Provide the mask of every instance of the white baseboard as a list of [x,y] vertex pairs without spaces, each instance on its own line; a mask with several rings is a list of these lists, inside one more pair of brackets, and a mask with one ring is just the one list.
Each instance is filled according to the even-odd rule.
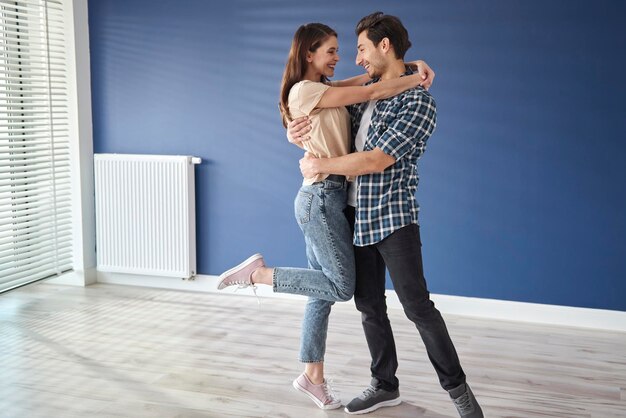
[[[563,326],[579,327],[626,332],[626,312],[606,310],[531,303],[457,296],[431,294],[431,298],[437,307],[444,315],[448,314],[500,320],[505,320]],[[102,283],[117,284],[202,292],[218,292],[216,288],[218,280],[217,276],[203,275],[196,276],[194,280],[185,280],[152,276],[97,272],[97,282]],[[270,286],[259,286],[256,293],[261,297],[274,297],[306,300],[303,296],[280,293],[274,293]],[[402,307],[394,290],[386,290],[388,308],[393,309],[402,309]],[[251,291],[246,290],[239,293],[252,295]]]
[[96,283],[97,279],[97,274],[95,266],[94,268],[89,268],[83,271],[74,270],[46,280],[47,283],[64,285],[83,286],[87,286]]
[[[431,294],[431,298],[441,313],[483,318],[544,324],[548,325],[567,326],[626,332],[626,312],[620,311],[575,307],[532,303],[502,300]],[[402,308],[395,291],[388,291],[387,296],[388,305],[397,308]]]

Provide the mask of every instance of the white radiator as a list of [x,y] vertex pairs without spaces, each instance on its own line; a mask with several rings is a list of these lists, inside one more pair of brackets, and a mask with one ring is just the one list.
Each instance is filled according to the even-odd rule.
[[94,154],[95,181],[97,270],[105,272],[127,273],[190,278],[196,274],[194,164],[201,163],[199,158],[184,156],[137,155],[124,154]]

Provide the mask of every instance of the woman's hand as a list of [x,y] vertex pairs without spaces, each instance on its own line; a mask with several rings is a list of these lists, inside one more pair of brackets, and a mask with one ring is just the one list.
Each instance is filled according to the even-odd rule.
[[297,118],[290,122],[289,123],[287,129],[287,137],[290,143],[298,145],[303,141],[309,140],[311,138],[308,135],[311,129],[310,121],[307,116]]
[[410,68],[418,73],[423,80],[420,84],[423,87],[427,90],[431,87],[435,76],[435,72],[429,67],[427,63],[422,60],[418,60],[416,61],[412,61],[406,63]]

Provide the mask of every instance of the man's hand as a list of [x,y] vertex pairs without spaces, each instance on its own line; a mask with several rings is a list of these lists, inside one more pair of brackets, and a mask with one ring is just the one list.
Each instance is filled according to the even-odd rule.
[[311,178],[319,174],[318,163],[318,158],[314,156],[310,153],[306,152],[303,158],[299,160],[300,168],[301,172],[304,178]]
[[416,70],[423,80],[420,84],[423,88],[424,87],[427,91],[431,86],[435,77],[435,72],[422,60],[413,61],[408,63],[409,67],[414,70]]
[[290,143],[298,145],[303,141],[309,140],[310,136],[307,135],[311,129],[310,121],[307,116],[297,118],[290,122],[289,121],[287,132],[287,137]]

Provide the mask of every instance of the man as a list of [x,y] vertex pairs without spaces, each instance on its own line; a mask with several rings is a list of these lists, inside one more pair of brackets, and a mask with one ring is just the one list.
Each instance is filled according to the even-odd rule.
[[[469,386],[443,319],[430,298],[423,272],[418,214],[419,207],[414,197],[418,182],[417,163],[436,124],[436,107],[432,96],[421,86],[389,99],[355,105],[350,109],[356,153],[336,158],[317,159],[307,154],[299,164],[305,177],[326,173],[358,177],[358,192],[354,192],[348,203],[355,207],[354,238],[357,278],[355,297],[356,308],[362,313],[362,324],[372,359],[371,366],[372,380],[370,386],[346,406],[345,411],[350,414],[360,414],[400,403],[399,382],[395,374],[398,366],[395,344],[386,310],[385,293],[385,268],[389,269],[394,288],[408,318],[415,323],[442,386],[450,395],[461,417],[470,418],[483,417],[483,413]],[[406,30],[398,18],[378,12],[361,19],[356,28],[358,39],[356,64],[363,66],[374,82],[410,74],[403,61],[405,52],[411,45]],[[292,142],[305,135],[307,130],[296,123],[291,123],[288,137]]]

